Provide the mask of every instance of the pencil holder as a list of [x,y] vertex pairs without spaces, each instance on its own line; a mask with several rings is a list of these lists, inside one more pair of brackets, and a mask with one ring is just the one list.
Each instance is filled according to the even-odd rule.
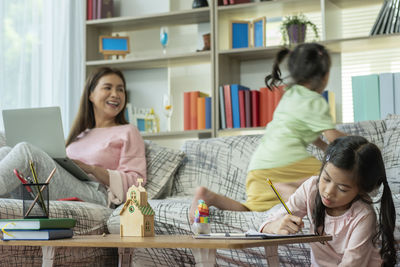
[[37,184],[25,184],[20,186],[20,192],[22,197],[23,203],[23,216],[25,219],[32,218],[49,218],[49,183],[39,183]]

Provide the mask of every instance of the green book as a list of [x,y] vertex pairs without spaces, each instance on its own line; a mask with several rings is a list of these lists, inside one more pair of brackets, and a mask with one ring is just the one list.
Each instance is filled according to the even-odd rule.
[[58,229],[73,228],[76,223],[76,219],[70,218],[37,218],[35,219],[0,219],[0,229],[9,230],[22,230],[27,229],[31,230],[40,229]]
[[375,74],[371,75],[359,76],[353,76],[352,79],[353,99],[354,117],[354,122],[369,120],[380,120],[380,99],[379,80],[379,76]]

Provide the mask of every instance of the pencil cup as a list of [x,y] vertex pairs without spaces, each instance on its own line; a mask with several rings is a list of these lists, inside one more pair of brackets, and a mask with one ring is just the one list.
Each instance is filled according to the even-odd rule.
[[39,183],[37,184],[25,184],[20,186],[20,190],[23,202],[23,216],[25,219],[32,218],[48,218],[49,212],[49,183]]

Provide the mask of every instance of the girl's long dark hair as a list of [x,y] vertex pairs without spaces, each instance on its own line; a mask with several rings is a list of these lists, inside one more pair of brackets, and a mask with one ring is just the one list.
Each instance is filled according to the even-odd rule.
[[[354,171],[356,182],[360,192],[358,198],[370,204],[372,203],[367,194],[378,188],[383,184],[383,192],[380,201],[380,207],[378,227],[378,232],[372,241],[376,243],[380,238],[382,243],[381,245],[380,254],[383,260],[383,266],[394,266],[396,262],[396,254],[394,238],[395,218],[395,209],[390,188],[388,184],[384,164],[381,153],[378,147],[361,136],[347,136],[338,138],[328,146],[326,151],[325,160],[322,166],[320,176],[327,163],[333,164],[336,167],[345,170]],[[315,205],[312,216],[315,227],[315,233],[320,235],[324,233],[325,213],[325,207],[321,201],[321,197],[318,190],[315,200]]]
[[85,130],[94,128],[96,124],[92,102],[89,99],[90,93],[93,92],[101,77],[106,76],[104,75],[114,74],[120,77],[123,82],[125,95],[125,102],[122,111],[115,117],[115,122],[120,125],[126,124],[128,123],[125,117],[125,110],[127,99],[126,81],[121,71],[117,69],[107,67],[103,67],[95,70],[89,75],[85,83],[84,90],[81,97],[79,109],[72,126],[68,137],[66,142],[66,146],[73,142],[78,135]]
[[301,85],[308,84],[312,87],[310,89],[314,91],[320,88],[326,75],[329,71],[331,66],[331,61],[329,53],[322,45],[315,43],[305,43],[297,46],[292,52],[287,48],[282,48],[277,54],[273,66],[272,73],[265,77],[265,85],[271,90],[283,83],[282,72],[281,74],[280,65],[289,54],[288,64],[288,68],[293,84],[299,84]]

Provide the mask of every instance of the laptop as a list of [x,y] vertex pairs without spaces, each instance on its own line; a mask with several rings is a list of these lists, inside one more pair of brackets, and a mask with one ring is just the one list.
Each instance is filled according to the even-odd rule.
[[84,181],[89,181],[90,179],[86,173],[76,164],[72,160],[67,157],[66,152],[60,108],[58,107],[46,107],[42,108],[36,108],[4,110],[2,111],[6,140],[6,144],[11,147],[12,147],[21,142],[27,142],[43,150],[60,165],[66,170],[77,178]]

